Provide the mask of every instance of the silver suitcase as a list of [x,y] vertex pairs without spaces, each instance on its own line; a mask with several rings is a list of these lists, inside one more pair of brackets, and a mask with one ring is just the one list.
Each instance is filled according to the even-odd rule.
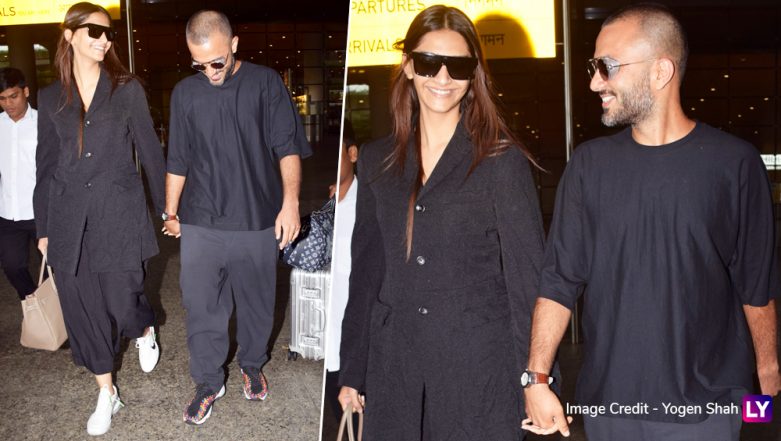
[[326,309],[330,292],[331,277],[330,268],[326,267],[322,270],[310,272],[295,268],[291,272],[290,280],[291,304],[291,341],[289,347],[288,359],[296,360],[299,354],[307,359],[322,360],[325,354]]

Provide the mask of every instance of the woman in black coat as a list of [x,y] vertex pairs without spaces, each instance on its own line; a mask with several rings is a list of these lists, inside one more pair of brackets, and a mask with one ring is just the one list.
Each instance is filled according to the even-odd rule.
[[399,48],[404,54],[391,88],[393,135],[362,147],[358,168],[364,178],[359,181],[355,228],[352,241],[352,265],[349,302],[344,316],[341,350],[340,402],[360,411],[365,403],[365,439],[370,441],[459,440],[522,440],[523,396],[519,380],[527,362],[531,318],[543,248],[543,232],[537,196],[530,169],[529,153],[515,140],[499,114],[474,25],[459,9],[434,5],[416,16]]
[[142,370],[149,372],[156,365],[159,355],[154,332],[154,314],[143,292],[144,262],[158,252],[154,228],[148,212],[142,181],[134,165],[133,144],[145,169],[157,212],[162,213],[164,206],[164,161],[160,144],[154,131],[143,88],[119,61],[112,44],[115,35],[109,15],[104,8],[88,3],[78,3],[68,10],[63,24],[55,61],[60,79],[39,93],[37,180],[34,196],[34,206],[40,249],[53,269],[74,361],[94,373],[100,389],[97,405],[87,424],[88,434],[104,434],[110,427],[111,417],[122,405],[112,381],[112,372],[121,337],[135,338]]

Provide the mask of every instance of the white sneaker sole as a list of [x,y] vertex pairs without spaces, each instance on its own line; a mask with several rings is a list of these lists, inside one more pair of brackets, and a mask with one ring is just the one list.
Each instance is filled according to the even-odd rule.
[[214,404],[220,398],[225,394],[226,390],[224,385],[223,385],[215,398],[215,399],[211,406],[203,418],[199,421],[198,422],[190,421],[189,420],[185,421],[187,424],[196,425],[200,425],[202,424],[210,417]]

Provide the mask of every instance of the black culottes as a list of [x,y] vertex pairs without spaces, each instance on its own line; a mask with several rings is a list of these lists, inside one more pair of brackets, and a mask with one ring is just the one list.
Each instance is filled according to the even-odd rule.
[[120,351],[120,337],[135,338],[141,337],[147,327],[155,325],[155,315],[143,291],[145,273],[144,268],[140,263],[138,270],[132,271],[103,272],[97,273],[91,272],[86,246],[86,231],[76,275],[73,275],[53,268],[56,286],[58,290],[65,323],[75,364],[84,366],[96,375],[111,373],[113,369],[115,356]]

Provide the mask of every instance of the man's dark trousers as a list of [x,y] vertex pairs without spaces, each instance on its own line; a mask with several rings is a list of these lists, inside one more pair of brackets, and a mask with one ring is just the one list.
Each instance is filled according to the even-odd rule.
[[188,346],[190,354],[190,373],[196,384],[208,384],[215,392],[220,390],[225,381],[223,366],[228,355],[230,340],[228,328],[229,321],[235,305],[238,349],[237,358],[242,368],[261,368],[268,359],[268,342],[272,329],[274,314],[278,250],[273,227],[260,231],[232,231],[182,224],[181,237],[181,271],[180,280],[184,305],[187,312],[186,325]]
[[36,287],[28,270],[30,243],[35,242],[36,236],[35,224],[34,220],[13,221],[0,217],[0,263],[7,278],[16,291],[22,301],[25,296],[34,292]]

